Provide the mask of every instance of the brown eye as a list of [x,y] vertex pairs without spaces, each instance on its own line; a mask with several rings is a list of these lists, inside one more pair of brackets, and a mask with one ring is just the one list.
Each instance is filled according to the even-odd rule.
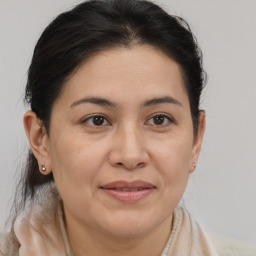
[[95,126],[101,127],[99,126],[104,126],[109,124],[107,120],[104,116],[100,115],[95,115],[93,116],[92,116],[84,120],[83,123],[88,124],[86,125],[97,127]]
[[166,126],[172,123],[172,118],[169,117],[169,116],[162,114],[158,114],[154,116],[149,119],[147,123],[151,125],[153,125],[161,127]]
[[153,117],[153,121],[155,125],[162,125],[165,121],[165,117],[162,115],[158,115]]
[[104,117],[100,116],[94,116],[92,119],[93,124],[96,126],[100,126],[104,123],[105,119]]

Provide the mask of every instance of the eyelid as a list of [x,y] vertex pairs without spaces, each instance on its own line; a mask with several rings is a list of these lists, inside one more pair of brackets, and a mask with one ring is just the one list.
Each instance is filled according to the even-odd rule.
[[[170,123],[171,125],[171,123],[175,123],[175,121],[173,117],[166,113],[160,112],[156,113],[155,113],[150,116],[147,120],[146,122],[148,122],[148,121],[156,116],[162,116],[166,118],[167,118]],[[154,125],[159,128],[167,126],[168,125]]]
[[[97,116],[103,117],[108,124],[111,124],[108,118],[103,114],[98,113],[96,114],[92,114],[83,118],[81,121],[81,123],[88,123],[89,120],[92,119]],[[95,125],[88,125],[92,127],[98,128],[106,126],[106,125],[97,126]]]

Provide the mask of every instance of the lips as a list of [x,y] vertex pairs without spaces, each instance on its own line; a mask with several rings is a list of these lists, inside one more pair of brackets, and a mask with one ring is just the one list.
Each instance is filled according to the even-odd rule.
[[105,189],[121,191],[140,191],[146,189],[151,189],[149,188],[140,187],[138,188],[105,188]]
[[136,181],[131,182],[123,181],[117,181],[106,184],[100,187],[106,194],[118,200],[128,202],[134,202],[142,199],[150,195],[156,188],[155,186],[150,183],[143,181],[138,180]]

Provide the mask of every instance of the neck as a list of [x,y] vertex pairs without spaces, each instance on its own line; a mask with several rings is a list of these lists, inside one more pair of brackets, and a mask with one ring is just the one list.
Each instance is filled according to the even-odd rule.
[[84,227],[78,223],[75,222],[70,219],[67,222],[67,229],[68,237],[71,249],[74,256],[82,256],[87,255],[102,256],[100,255],[109,256],[121,256],[142,255],[153,256],[160,255],[164,248],[168,240],[171,231],[172,215],[155,228],[144,234],[133,236],[116,236],[112,234],[101,232],[95,229],[88,227]]

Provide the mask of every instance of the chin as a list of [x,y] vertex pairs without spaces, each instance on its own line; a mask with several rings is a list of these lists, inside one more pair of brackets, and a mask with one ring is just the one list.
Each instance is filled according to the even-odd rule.
[[[144,234],[148,233],[156,228],[163,220],[164,222],[164,218],[157,218],[154,216],[147,216],[147,214],[141,215],[134,215],[125,213],[123,214],[115,217],[103,223],[100,224],[101,228],[105,230],[105,232],[117,237],[127,237],[125,238],[140,236]],[[168,215],[166,219],[169,217]]]

